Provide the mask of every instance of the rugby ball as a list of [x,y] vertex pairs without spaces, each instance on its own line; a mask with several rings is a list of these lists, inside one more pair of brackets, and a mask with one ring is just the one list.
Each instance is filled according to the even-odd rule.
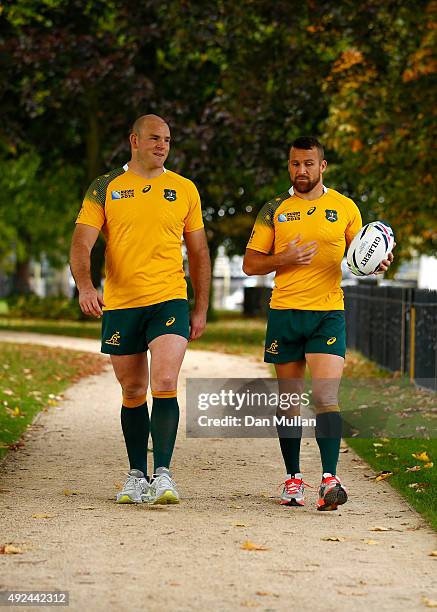
[[379,267],[382,261],[387,258],[388,254],[392,251],[394,242],[394,234],[392,229],[386,222],[376,221],[367,224],[361,228],[350,244],[347,254],[347,265],[353,274],[359,276],[365,276],[373,274]]

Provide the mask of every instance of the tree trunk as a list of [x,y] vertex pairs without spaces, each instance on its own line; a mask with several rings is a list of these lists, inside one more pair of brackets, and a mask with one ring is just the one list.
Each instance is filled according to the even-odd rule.
[[24,295],[28,295],[32,293],[30,282],[30,259],[23,261],[17,261],[13,278],[12,289],[12,294]]

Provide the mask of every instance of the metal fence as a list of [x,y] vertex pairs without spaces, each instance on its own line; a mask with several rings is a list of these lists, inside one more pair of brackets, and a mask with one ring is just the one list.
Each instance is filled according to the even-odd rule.
[[387,369],[409,375],[410,379],[420,386],[430,388],[437,392],[437,291],[432,291],[410,288],[388,286],[384,287],[359,285],[344,287],[347,334],[348,347],[359,350],[364,355]]

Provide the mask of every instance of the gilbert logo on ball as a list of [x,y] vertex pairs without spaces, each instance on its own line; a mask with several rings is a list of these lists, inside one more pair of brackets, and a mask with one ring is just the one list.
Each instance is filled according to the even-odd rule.
[[392,229],[386,222],[380,221],[376,221],[367,224],[359,231],[350,244],[347,254],[347,265],[354,275],[361,276],[365,276],[373,274],[379,267],[382,261],[387,258],[393,247],[394,241],[394,234]]

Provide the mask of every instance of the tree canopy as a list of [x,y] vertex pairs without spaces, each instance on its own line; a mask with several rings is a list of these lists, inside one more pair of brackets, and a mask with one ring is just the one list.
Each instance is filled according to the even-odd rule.
[[[435,42],[436,0],[336,1],[309,0],[299,4],[283,0],[243,0],[238,3],[216,0],[207,3],[190,0],[145,1],[134,7],[125,0],[19,0],[5,4],[1,13],[0,74],[3,85],[0,102],[4,122],[0,130],[0,169],[3,175],[22,168],[36,185],[30,191],[20,186],[16,172],[7,179],[9,194],[26,199],[30,216],[49,219],[53,200],[46,197],[51,182],[60,222],[53,233],[23,242],[20,258],[51,252],[65,258],[76,209],[90,180],[106,169],[127,161],[129,128],[135,118],[148,111],[162,115],[171,124],[173,143],[169,166],[194,180],[200,189],[212,255],[224,243],[229,253],[243,252],[254,215],[263,202],[288,184],[286,163],[289,141],[302,134],[314,134],[325,142],[329,164],[328,183],[356,199],[366,220],[381,217],[393,223],[401,256],[406,257],[415,251],[433,253],[437,242],[435,223],[435,197],[431,182],[433,107],[436,65],[431,52]],[[17,245],[16,236],[25,232],[9,211],[5,195],[0,203],[3,253]]]

